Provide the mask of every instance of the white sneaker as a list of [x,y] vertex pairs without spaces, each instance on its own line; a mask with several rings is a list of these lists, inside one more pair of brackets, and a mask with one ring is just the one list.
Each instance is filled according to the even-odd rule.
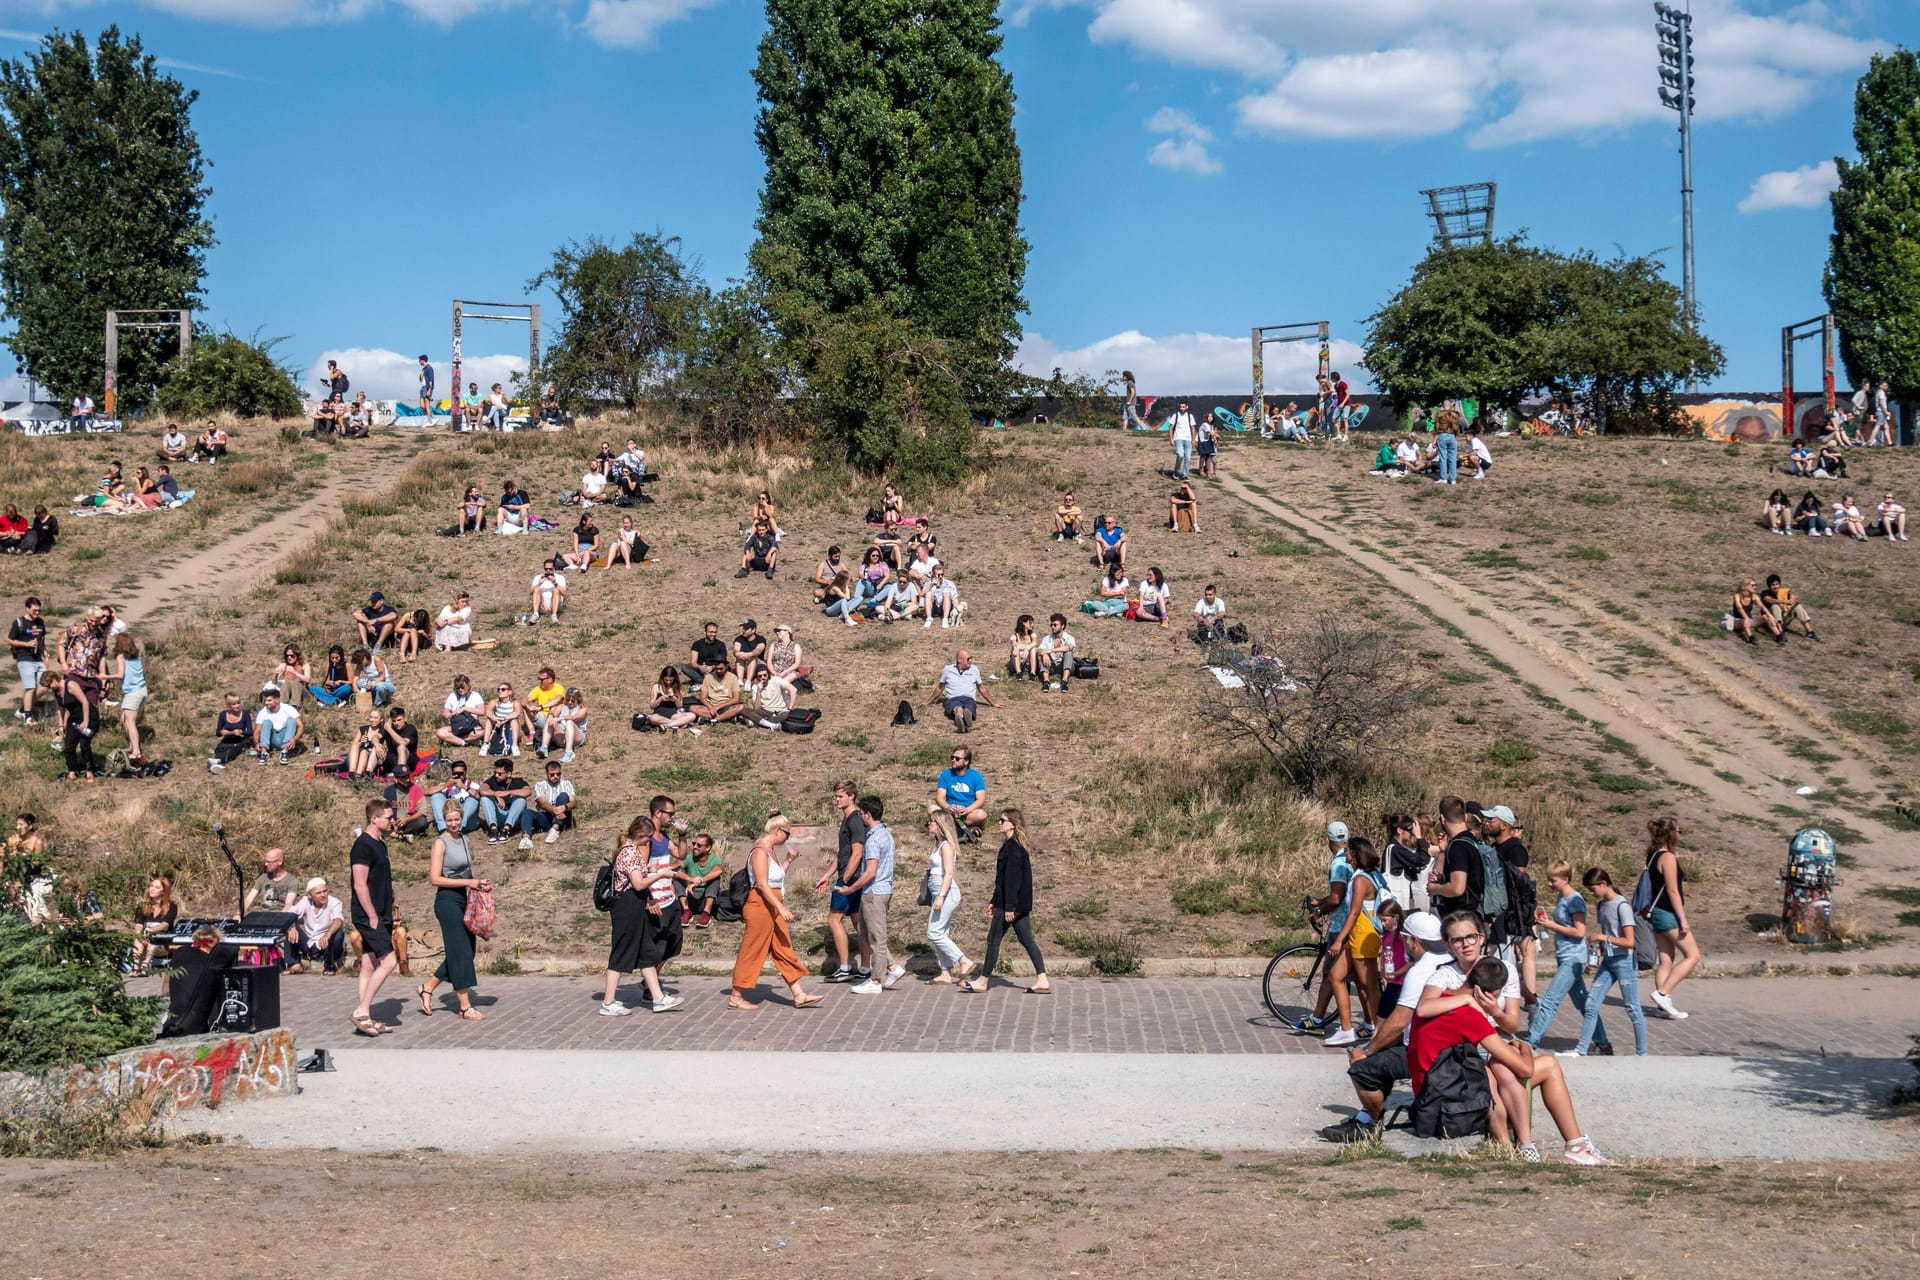
[[871,978],[850,987],[850,991],[855,994],[880,994],[884,989],[880,982]]
[[533,848],[533,842],[530,836],[523,834],[517,845],[517,849],[522,852],[529,851]]
[[1603,1156],[1588,1139],[1581,1137],[1568,1144],[1562,1156],[1568,1163],[1584,1166],[1610,1166],[1613,1162]]
[[1558,1051],[1555,1056],[1562,1058],[1581,1058],[1588,1055],[1576,1049]]
[[208,764],[209,773],[219,773],[225,771],[225,765],[216,759],[209,759]]
[[900,980],[907,974],[903,966],[895,965],[888,970],[882,982],[883,989],[892,990]]
[[560,833],[558,826],[548,829],[545,838],[544,843],[551,845],[557,842]]
[[633,1011],[617,999],[612,1002],[603,1004],[598,1011],[601,1016],[608,1017],[629,1016]]
[[942,629],[950,629],[952,620],[950,616],[943,616],[941,621]]
[[1322,1043],[1327,1047],[1341,1047],[1353,1045],[1358,1043],[1359,1037],[1353,1029],[1343,1029],[1327,1037]]
[[923,624],[923,629],[930,629],[932,626],[933,620],[930,615]]
[[650,1008],[653,1013],[663,1013],[679,1007],[685,1003],[682,997],[670,994],[664,994],[662,999],[651,1003]]
[[1649,998],[1659,1012],[1670,1018],[1674,1015],[1675,1008],[1670,998],[1656,989],[1649,992]]
[[517,744],[510,748],[509,754],[513,757],[519,757],[522,753],[520,748]]

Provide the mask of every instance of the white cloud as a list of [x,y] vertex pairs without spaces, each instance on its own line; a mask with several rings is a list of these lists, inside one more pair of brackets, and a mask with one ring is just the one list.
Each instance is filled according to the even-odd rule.
[[1212,155],[1208,147],[1215,135],[1187,112],[1169,106],[1161,108],[1144,123],[1150,133],[1174,135],[1163,139],[1152,148],[1147,157],[1150,164],[1171,170],[1202,175],[1219,174],[1223,167]]
[[[1329,138],[1421,137],[1464,130],[1474,146],[1498,146],[1628,127],[1671,118],[1658,101],[1653,15],[1644,0],[1381,0],[1329,5],[1323,0],[1028,0],[1014,10],[1016,20],[1037,8],[1079,7],[1092,11],[1088,38],[1179,66],[1228,73],[1243,86],[1235,107],[1245,128],[1274,136]],[[1774,118],[1797,110],[1825,86],[1863,70],[1870,55],[1890,45],[1854,34],[1851,8],[1811,2],[1787,8],[1780,0],[1694,0],[1699,117],[1703,121]]]
[[[632,48],[652,45],[660,28],[719,2],[716,0],[533,0],[137,0],[142,6],[184,18],[270,27],[302,24],[351,22],[383,9],[396,9],[446,27],[478,14],[517,8],[534,8],[543,12],[557,11],[568,22],[578,13],[578,28],[594,41],[607,47]],[[20,9],[53,17],[94,6],[98,0],[0,0],[0,10]]]
[[1770,172],[1756,179],[1749,193],[1738,205],[1740,212],[1749,214],[1784,208],[1810,208],[1824,205],[1829,194],[1839,187],[1836,162],[1828,160],[1791,170]]
[[[1057,367],[1068,373],[1103,378],[1111,370],[1132,369],[1143,395],[1221,394],[1243,389],[1250,394],[1252,377],[1250,334],[1236,337],[1197,333],[1152,337],[1130,329],[1076,349],[1066,350],[1042,335],[1029,332],[1016,355],[1015,364],[1029,374],[1046,377]],[[1310,342],[1268,346],[1264,363],[1264,380],[1268,393],[1306,394],[1314,386],[1318,356],[1317,347]],[[1362,381],[1359,345],[1344,339],[1331,343],[1331,360],[1357,387]]]
[[[327,359],[335,360],[350,379],[350,394],[363,391],[372,399],[416,400],[418,393],[418,352],[409,355],[385,349],[348,348],[323,351],[313,359],[299,386],[304,395],[315,396],[324,378]],[[514,374],[524,374],[527,364],[527,352],[514,355],[464,356],[462,366],[462,381],[477,383],[483,394],[495,381],[512,390]],[[452,387],[452,367],[444,355],[433,356],[437,398],[448,398]]]
[[609,47],[640,47],[652,44],[659,29],[666,24],[687,18],[695,11],[718,2],[718,0],[590,0],[582,26],[596,42]]

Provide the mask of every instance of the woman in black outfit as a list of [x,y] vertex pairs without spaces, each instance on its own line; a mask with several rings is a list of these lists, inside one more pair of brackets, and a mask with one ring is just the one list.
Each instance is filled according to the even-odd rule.
[[58,678],[58,697],[66,727],[63,742],[67,780],[92,779],[99,773],[99,765],[92,750],[96,727],[92,704],[83,685],[69,676]]
[[1002,812],[999,826],[1005,838],[997,857],[994,887],[989,910],[989,930],[981,974],[961,985],[960,990],[975,993],[987,991],[997,966],[1001,941],[1007,929],[1012,929],[1028,955],[1036,974],[1032,984],[1025,989],[1028,994],[1052,994],[1043,959],[1030,927],[1033,893],[1032,868],[1022,810],[1010,807]]
[[59,523],[57,517],[49,513],[46,505],[36,505],[28,532],[21,539],[18,549],[20,554],[44,554],[53,550],[59,535]]

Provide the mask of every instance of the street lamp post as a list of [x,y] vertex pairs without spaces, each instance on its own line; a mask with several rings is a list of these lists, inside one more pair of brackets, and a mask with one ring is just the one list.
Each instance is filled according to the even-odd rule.
[[[1690,0],[1687,8],[1677,8],[1664,3],[1655,3],[1661,82],[1659,96],[1664,106],[1680,114],[1683,235],[1683,297],[1688,330],[1697,332],[1695,289],[1693,194],[1691,175],[1691,119],[1695,103],[1693,91]],[[1695,390],[1695,381],[1689,374],[1688,391]]]

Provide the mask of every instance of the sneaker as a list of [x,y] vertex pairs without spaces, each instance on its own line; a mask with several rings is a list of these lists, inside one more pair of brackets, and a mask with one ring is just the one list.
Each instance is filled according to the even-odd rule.
[[210,773],[220,773],[225,771],[225,765],[216,759],[209,759],[208,766]]
[[544,843],[551,845],[557,842],[560,832],[557,826],[549,829],[545,837]]
[[522,753],[521,749],[517,744],[510,748],[509,755],[513,757],[519,757]]
[[1535,1164],[1541,1163],[1541,1157],[1537,1144],[1529,1142],[1517,1145],[1514,1150],[1517,1157],[1524,1162]]
[[950,629],[952,621],[951,616],[943,616],[941,623],[942,629]]
[[854,972],[849,966],[841,966],[826,977],[825,981],[831,983],[845,983],[854,981]]
[[854,985],[850,989],[853,994],[880,994],[884,989],[882,984],[870,978]]
[[1359,1037],[1353,1029],[1343,1029],[1327,1037],[1322,1043],[1327,1047],[1344,1047],[1358,1043]]
[[864,966],[857,966],[854,971],[855,975],[859,980],[864,981],[872,978],[872,970]]
[[907,974],[903,966],[895,965],[888,970],[881,984],[885,989],[890,990]]
[[570,749],[564,751],[561,757],[561,764],[571,763],[575,757],[575,752]]
[[1575,1049],[1558,1051],[1554,1056],[1564,1058],[1581,1058],[1589,1055],[1581,1050]]
[[279,752],[278,761],[279,765],[286,765],[290,764],[290,759],[287,751],[283,749]]
[[1379,1121],[1364,1124],[1352,1117],[1340,1123],[1320,1129],[1318,1133],[1323,1140],[1338,1144],[1354,1144],[1378,1139],[1383,1126]]
[[744,579],[749,576],[749,570],[743,567],[736,572],[735,577],[737,579]]
[[771,581],[775,579],[775,570],[771,569],[766,571],[765,576],[767,580]]
[[599,1009],[600,1016],[609,1017],[629,1016],[633,1011],[617,999],[609,1003],[603,1003]]
[[1334,1021],[1334,1016],[1330,1014],[1306,1017],[1302,1022],[1300,1030],[1311,1033],[1317,1033],[1322,1031]]
[[532,850],[534,843],[529,835],[523,835],[516,846],[519,851],[524,852]]
[[1670,997],[1654,989],[1649,994],[1649,999],[1660,1013],[1670,1018],[1674,1015],[1675,1007]]
[[653,1013],[663,1013],[681,1006],[685,1003],[684,999],[678,995],[664,994],[662,999],[651,1003],[650,1008]]
[[1614,1049],[1610,1043],[1596,1045],[1592,1048],[1591,1052],[1593,1056],[1611,1057],[1615,1055]]
[[1584,1166],[1610,1166],[1613,1162],[1606,1158],[1597,1150],[1589,1139],[1581,1137],[1568,1144],[1562,1156],[1568,1163]]
[[933,620],[930,615],[923,624],[923,629],[930,629],[932,626]]

